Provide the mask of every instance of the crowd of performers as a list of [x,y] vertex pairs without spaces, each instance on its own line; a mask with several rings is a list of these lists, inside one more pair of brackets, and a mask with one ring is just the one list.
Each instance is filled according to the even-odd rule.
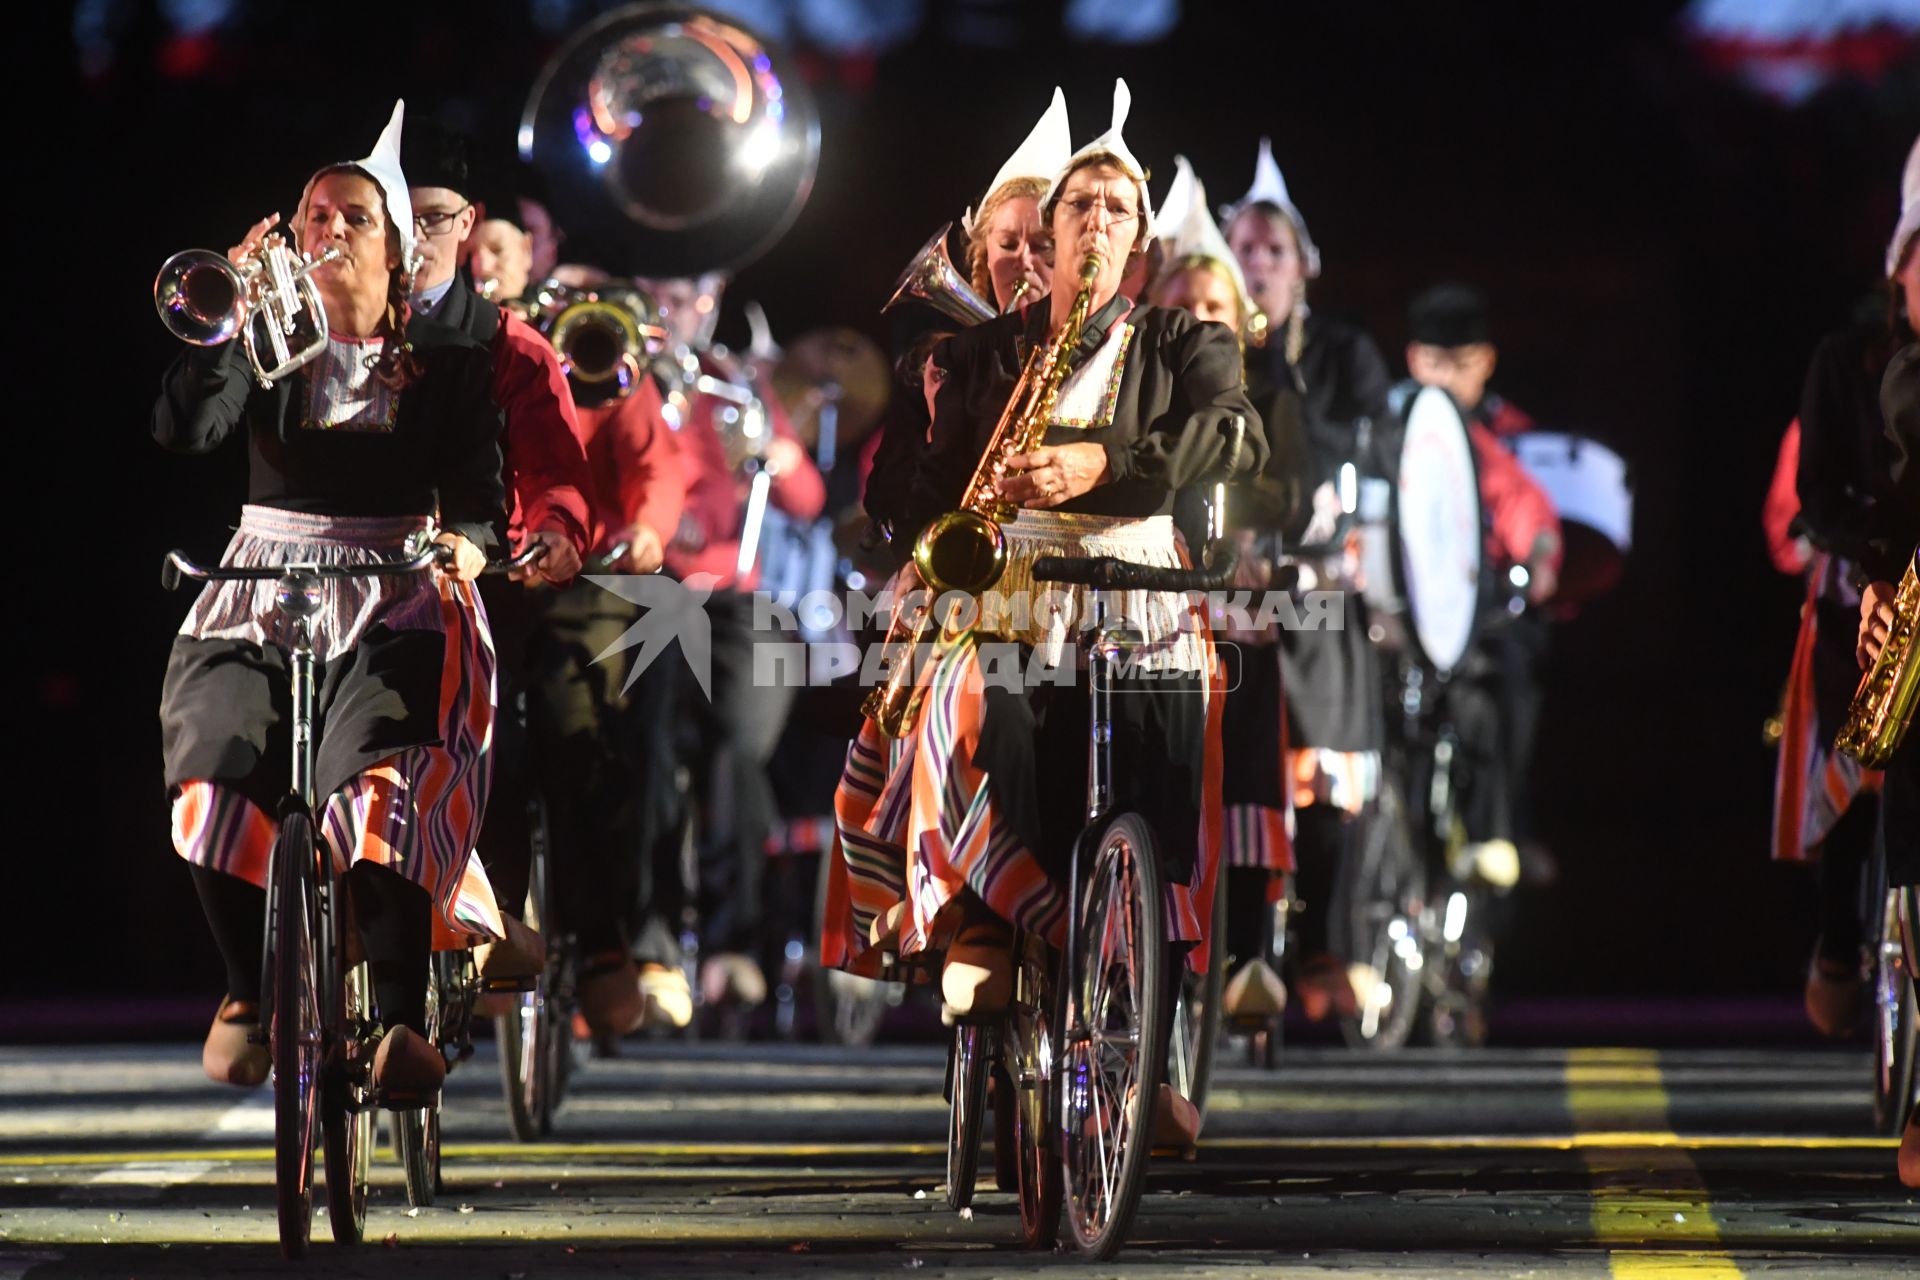
[[[1487,573],[1514,593],[1453,680],[1451,712],[1470,765],[1456,872],[1503,892],[1547,865],[1526,790],[1550,625],[1578,602],[1561,581],[1567,547],[1553,501],[1511,452],[1531,420],[1490,388],[1498,357],[1485,302],[1468,286],[1437,285],[1411,303],[1402,384],[1368,333],[1308,307],[1322,256],[1263,139],[1251,188],[1217,219],[1184,159],[1157,205],[1124,133],[1130,99],[1117,84],[1108,129],[1075,148],[1061,92],[985,187],[958,185],[966,278],[995,315],[960,328],[928,309],[899,336],[893,396],[856,395],[873,360],[849,340],[834,389],[781,387],[769,352],[731,353],[713,341],[725,277],[620,281],[573,262],[534,173],[486,173],[457,134],[398,108],[370,156],[317,169],[287,219],[265,216],[229,252],[237,263],[274,235],[341,256],[312,275],[331,323],[320,358],[263,389],[237,343],[185,349],[166,374],[152,429],[164,448],[201,453],[244,433],[250,486],[226,564],[368,563],[426,533],[452,549],[436,577],[328,580],[314,635],[320,678],[319,826],[344,876],[385,1035],[373,1068],[377,1088],[431,1094],[446,1066],[424,1034],[429,950],[471,944],[488,978],[537,973],[544,942],[519,921],[528,890],[528,797],[543,795],[561,863],[559,907],[586,957],[580,1013],[597,1036],[688,1025],[697,1004],[756,1006],[782,941],[763,882],[769,851],[808,843],[829,860],[820,956],[856,973],[931,957],[948,1017],[983,1017],[1008,1001],[1016,930],[1058,941],[1068,849],[1085,816],[1088,690],[1074,678],[1007,685],[982,673],[981,641],[1072,670],[1074,639],[1055,615],[945,637],[922,671],[912,732],[893,738],[840,703],[756,675],[755,646],[783,639],[754,607],[767,525],[841,524],[837,560],[904,590],[915,536],[958,502],[1029,355],[1057,335],[1083,289],[1086,315],[1039,445],[1011,459],[997,487],[1014,504],[1002,595],[1031,590],[1036,556],[1101,554],[1152,565],[1189,564],[1209,535],[1205,495],[1225,464],[1230,423],[1244,433],[1226,511],[1248,589],[1346,592],[1345,626],[1301,629],[1212,619],[1188,597],[1130,592],[1120,608],[1144,628],[1132,693],[1113,704],[1120,789],[1163,841],[1170,938],[1193,964],[1226,947],[1230,1014],[1353,1012],[1352,958],[1335,955],[1325,908],[1353,823],[1381,788],[1385,684],[1340,477],[1346,464],[1391,477],[1399,408],[1414,385],[1444,388],[1464,417],[1481,493]],[[1887,317],[1821,347],[1798,422],[1798,522],[1777,521],[1782,567],[1808,574],[1809,596],[1783,737],[1781,857],[1822,849],[1822,942],[1808,981],[1809,1012],[1837,1029],[1860,998],[1857,893],[1869,828],[1853,798],[1880,788],[1891,832],[1909,828],[1911,749],[1878,781],[1825,753],[1920,525],[1905,440],[1912,438],[1920,176],[1910,164]],[[226,990],[202,1056],[213,1079],[255,1085],[269,1070],[258,1032],[265,881],[289,733],[286,643],[267,582],[205,588],[173,643],[161,704],[172,827],[226,968]],[[545,282],[646,295],[634,314],[661,358],[600,380],[572,376],[538,323]],[[670,653],[635,672],[608,660],[643,609],[581,576],[661,574],[701,585],[712,636],[710,683]],[[1299,944],[1276,972],[1269,904],[1283,891],[1298,905]],[[1155,1126],[1190,1144],[1199,1115],[1164,1085]],[[545,554],[513,576],[481,576],[487,561],[537,542]],[[1901,1174],[1920,1183],[1920,1138],[1908,1124]],[[741,466],[742,415],[757,415],[752,467]],[[1227,899],[1225,937],[1211,937],[1215,894]],[[1914,878],[1910,840],[1893,874]]]

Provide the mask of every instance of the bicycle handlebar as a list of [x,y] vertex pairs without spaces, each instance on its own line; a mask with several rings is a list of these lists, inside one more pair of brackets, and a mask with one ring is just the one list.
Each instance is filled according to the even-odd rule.
[[533,542],[524,547],[518,554],[506,559],[489,559],[482,575],[503,575],[532,565],[544,559],[549,548],[545,543]]
[[183,578],[202,582],[225,581],[259,581],[276,580],[295,567],[321,578],[340,578],[400,576],[422,573],[452,559],[452,548],[442,544],[435,544],[409,559],[362,564],[261,566],[257,567],[204,567],[196,564],[178,550],[170,551],[163,562],[161,578],[163,589],[170,591],[178,588]]
[[1108,557],[1079,557],[1041,556],[1034,561],[1032,572],[1036,581],[1080,585],[1095,589],[1128,589],[1178,592],[1222,590],[1230,586],[1237,567],[1237,551],[1228,547],[1223,562],[1210,568],[1180,568],[1143,565]]

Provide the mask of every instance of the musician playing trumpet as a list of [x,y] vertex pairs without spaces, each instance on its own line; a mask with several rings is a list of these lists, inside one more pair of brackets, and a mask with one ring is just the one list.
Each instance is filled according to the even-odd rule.
[[[1049,183],[1041,213],[1056,246],[1055,281],[1085,281],[1085,316],[1039,446],[1008,458],[998,492],[1021,509],[1006,525],[1008,565],[971,634],[947,646],[930,670],[910,743],[887,777],[892,746],[870,718],[852,745],[836,805],[845,860],[834,878],[847,892],[830,905],[825,952],[856,964],[870,948],[912,955],[944,944],[941,996],[951,1017],[981,1017],[1003,1008],[1010,996],[1013,925],[1060,942],[1071,844],[1084,819],[1088,689],[1077,678],[1040,684],[986,677],[986,642],[1011,641],[1003,649],[1071,673],[1070,626],[1091,616],[1084,590],[1050,590],[1058,615],[1040,607],[1030,568],[1037,555],[1102,555],[1167,567],[1184,559],[1172,519],[1175,496],[1219,465],[1232,421],[1247,423],[1247,467],[1265,462],[1265,440],[1242,384],[1240,354],[1231,332],[1182,312],[1132,304],[1118,289],[1129,263],[1155,235],[1145,173],[1121,136],[1130,98],[1121,82],[1110,130],[1068,158]],[[1155,678],[1129,677],[1139,693],[1114,699],[1120,796],[1157,826],[1173,900],[1172,939],[1202,944],[1206,923],[1194,906],[1212,888],[1218,822],[1202,823],[1211,652],[1199,614],[1181,596],[1124,591],[1115,607],[1146,631],[1139,664]],[[1057,338],[1075,310],[1076,291],[1062,286],[1045,302],[979,324],[947,341],[929,449],[913,477],[906,538],[960,502],[1033,350]],[[1186,1137],[1198,1126],[1193,1109],[1164,1099],[1155,1111]]]

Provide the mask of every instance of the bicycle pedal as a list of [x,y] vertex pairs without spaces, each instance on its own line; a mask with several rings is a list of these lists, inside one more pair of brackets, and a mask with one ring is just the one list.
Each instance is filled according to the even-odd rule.
[[480,989],[487,994],[529,993],[537,991],[539,986],[539,975],[525,975],[481,979]]
[[371,1104],[379,1109],[398,1112],[403,1111],[424,1110],[435,1104],[438,1094],[409,1093],[394,1091],[382,1091],[372,1096]]

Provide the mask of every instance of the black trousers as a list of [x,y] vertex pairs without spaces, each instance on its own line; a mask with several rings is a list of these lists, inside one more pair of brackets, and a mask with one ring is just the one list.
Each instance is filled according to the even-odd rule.
[[691,771],[691,798],[702,819],[691,888],[705,950],[756,953],[762,942],[762,889],[767,840],[777,814],[767,768],[794,700],[795,688],[773,677],[773,668],[756,674],[755,651],[762,644],[790,643],[796,638],[771,627],[756,630],[752,594],[727,591],[713,594],[704,605],[711,629],[711,700],[704,696],[676,640],[641,675],[631,695],[631,712],[644,741],[647,801],[640,822],[645,853],[644,879],[653,912],[671,922],[678,913],[674,899],[682,879],[677,840],[681,819],[674,779],[676,767],[683,762]]

